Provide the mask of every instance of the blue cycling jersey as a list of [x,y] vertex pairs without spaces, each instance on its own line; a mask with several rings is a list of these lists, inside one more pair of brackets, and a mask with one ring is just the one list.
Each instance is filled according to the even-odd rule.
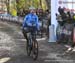
[[32,26],[32,22],[33,22],[37,25],[35,26],[39,31],[39,23],[38,16],[34,14],[30,13],[31,14],[26,15],[23,22],[23,28],[27,27]]

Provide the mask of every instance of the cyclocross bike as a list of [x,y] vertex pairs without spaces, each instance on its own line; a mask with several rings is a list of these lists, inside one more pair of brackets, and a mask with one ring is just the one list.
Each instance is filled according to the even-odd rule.
[[31,26],[29,30],[31,30],[27,33],[28,41],[26,45],[27,55],[30,56],[32,52],[33,59],[36,60],[38,56],[38,43],[36,39],[36,32],[34,32],[34,26],[32,26],[32,28]]

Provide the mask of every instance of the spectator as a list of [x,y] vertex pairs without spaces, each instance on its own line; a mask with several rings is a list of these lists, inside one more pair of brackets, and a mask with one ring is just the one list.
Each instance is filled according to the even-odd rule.
[[58,11],[61,15],[62,14],[64,13],[64,9],[59,6]]
[[51,14],[49,10],[46,11],[47,15],[47,36],[49,39],[49,27],[51,24]]
[[63,21],[60,14],[58,15],[56,12],[56,20],[57,20],[59,25],[62,26],[62,21]]

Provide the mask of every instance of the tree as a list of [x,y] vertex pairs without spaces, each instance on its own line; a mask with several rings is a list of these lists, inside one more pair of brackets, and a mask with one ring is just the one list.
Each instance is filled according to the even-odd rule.
[[10,11],[10,0],[7,0],[5,1],[6,3],[8,15],[10,13],[9,9]]
[[51,0],[45,0],[49,9],[51,8],[50,3],[51,5]]
[[42,9],[42,0],[38,1],[40,2],[40,6]]
[[23,10],[27,10],[30,6],[34,6],[36,8],[46,9],[47,7],[46,1],[44,0],[16,0],[17,6],[16,4],[18,13],[22,14]]

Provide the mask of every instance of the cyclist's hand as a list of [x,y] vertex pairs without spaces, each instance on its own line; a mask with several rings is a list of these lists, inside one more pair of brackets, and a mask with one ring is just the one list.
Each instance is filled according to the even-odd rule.
[[25,27],[21,27],[21,30],[25,30]]
[[25,27],[21,27],[21,30],[25,29],[23,28]]
[[28,26],[31,26],[31,23],[27,23]]

